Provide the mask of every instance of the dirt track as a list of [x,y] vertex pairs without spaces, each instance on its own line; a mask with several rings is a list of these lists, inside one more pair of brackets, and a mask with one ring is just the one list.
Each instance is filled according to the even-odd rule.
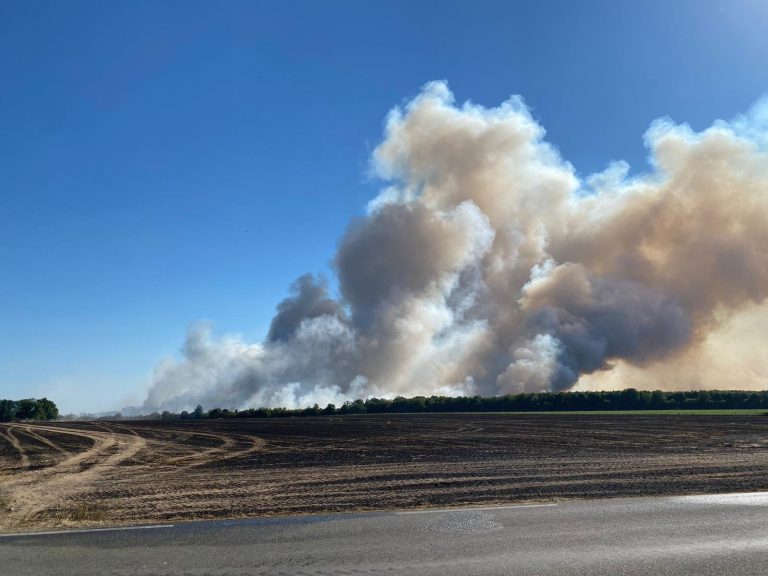
[[180,422],[115,422],[0,425],[0,532],[56,525],[83,525],[152,522],[185,519],[419,507],[433,505],[494,503],[588,497],[768,490],[768,416],[715,416],[465,415],[458,414]]

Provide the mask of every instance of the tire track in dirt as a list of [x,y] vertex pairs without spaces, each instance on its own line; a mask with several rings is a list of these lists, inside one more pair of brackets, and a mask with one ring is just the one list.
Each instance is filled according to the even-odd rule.
[[[0,528],[8,528],[22,525],[47,510],[61,505],[71,498],[88,489],[95,480],[107,473],[116,465],[125,460],[132,457],[145,447],[146,441],[138,435],[120,434],[110,431],[90,431],[53,426],[35,425],[35,430],[84,437],[95,442],[92,446],[51,466],[37,470],[26,470],[11,477],[0,485],[5,497],[10,503],[9,510],[0,519]],[[11,424],[6,435],[13,435],[11,428],[16,426]]]
[[[267,443],[262,439],[252,435],[215,433],[205,432],[194,432],[177,428],[166,430],[170,436],[167,440],[153,439],[153,444],[159,443],[161,447],[171,447],[178,448],[178,436],[197,437],[212,439],[222,443],[218,445],[192,454],[173,457],[166,460],[165,464],[175,466],[181,465],[186,468],[197,467],[220,461],[238,458],[263,449]],[[128,428],[120,425],[114,425],[117,427],[133,433],[137,431],[157,432],[150,428],[132,427]],[[250,444],[245,448],[235,449],[238,444],[246,442]]]
[[[253,468],[246,472],[233,467],[231,472],[223,474],[221,464],[264,449],[266,443],[262,438],[248,434],[208,432],[192,432],[183,428],[158,428],[132,426],[110,423],[110,426],[127,434],[143,435],[149,444],[143,456],[131,461],[129,467],[122,467],[121,474],[103,479],[98,486],[107,486],[108,493],[102,496],[107,503],[105,509],[112,518],[119,517],[122,521],[157,520],[172,511],[177,515],[183,510],[191,518],[202,510],[206,510],[208,515],[216,515],[217,510],[229,510],[240,496],[253,490],[251,485]],[[197,447],[199,451],[193,454],[185,453]],[[211,440],[220,442],[217,446],[210,446]],[[203,468],[208,464],[214,464],[214,469]]]
[[[86,487],[69,488],[67,481],[52,486],[66,497],[29,519],[25,527],[64,523],[79,506],[96,506],[102,517],[80,517],[81,524],[147,522],[362,510],[418,508],[456,504],[495,504],[610,495],[672,494],[721,491],[768,490],[768,419],[748,416],[735,423],[717,418],[622,417],[423,416],[367,416],[339,419],[293,419],[181,422],[113,421],[51,425],[51,433],[32,425],[31,430],[71,450],[73,457],[85,450],[69,448],[84,443],[86,435],[98,454],[62,466],[63,472],[76,473]],[[23,477],[53,482],[54,476],[19,471],[15,454],[2,437],[7,474],[2,480]],[[17,428],[16,436],[34,464],[44,446]],[[127,443],[144,441],[145,447],[126,458]],[[82,436],[80,440],[59,436],[67,432]],[[0,510],[0,532],[5,518]]]
[[239,458],[258,451],[263,450],[266,446],[266,441],[259,437],[251,435],[234,435],[230,436],[240,442],[246,442],[250,444],[248,447],[238,450],[232,451],[219,457],[215,456],[203,462],[195,464],[195,466],[201,466],[208,463]]
[[[87,478],[116,465],[123,461],[132,457],[145,447],[147,443],[145,439],[138,435],[119,433],[105,426],[105,432],[77,430],[54,427],[48,428],[41,427],[42,430],[60,433],[69,433],[74,435],[85,436],[95,441],[94,446],[61,462],[48,470],[59,475],[63,473],[76,472],[80,478]],[[96,460],[93,464],[83,469],[84,462],[92,458]],[[114,446],[116,452],[107,456]],[[79,466],[81,470],[76,470]],[[102,461],[98,460],[105,457]]]
[[191,455],[178,457],[168,460],[168,464],[176,465],[177,464],[187,464],[187,466],[197,466],[206,464],[217,459],[216,456],[220,454],[225,454],[235,447],[236,443],[235,439],[231,436],[220,434],[193,432],[183,431],[187,435],[213,439],[222,443],[218,446],[212,447]]
[[19,453],[22,469],[28,470],[30,466],[29,457],[16,436],[13,432],[11,425],[6,425],[6,432],[0,433],[17,451]]
[[27,435],[39,441],[65,456],[69,456],[70,452],[46,438],[42,435],[36,432],[32,431],[31,426],[26,426],[22,432]]

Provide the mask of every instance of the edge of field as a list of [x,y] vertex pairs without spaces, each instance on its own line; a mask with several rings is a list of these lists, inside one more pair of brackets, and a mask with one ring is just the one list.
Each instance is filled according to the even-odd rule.
[[[19,498],[29,509],[19,508],[19,530],[26,523],[27,517],[22,518],[22,512],[31,514],[50,505],[52,496],[64,501],[81,493],[91,484],[121,476],[122,470],[117,465],[131,458],[145,447],[147,441],[134,430],[124,429],[117,425],[104,426],[94,421],[95,428],[67,427],[70,435],[87,437],[94,441],[94,445],[75,453],[70,453],[59,447],[64,459],[46,468],[30,470],[28,461],[23,475],[6,475],[0,469],[0,487],[13,489],[7,494],[0,490],[0,509],[9,508],[13,512],[11,496]],[[543,422],[550,418],[563,417],[570,422],[580,418],[598,417],[593,422],[611,422],[610,418],[615,418],[613,426],[622,427],[623,417],[640,417],[646,424],[656,418],[657,422],[674,416],[680,420],[668,421],[662,427],[673,429],[686,420],[693,422],[698,417],[733,418],[733,421],[719,421],[716,426],[723,428],[722,434],[731,434],[723,439],[727,446],[733,446],[733,430],[739,431],[743,424],[738,419],[748,417],[754,418],[756,429],[761,436],[755,440],[753,430],[744,441],[751,452],[737,461],[742,464],[756,448],[763,450],[768,446],[764,433],[767,420],[762,418],[768,414],[764,409],[670,409],[664,410],[547,411],[525,412],[442,412],[350,414],[354,418],[365,417],[372,426],[377,421],[399,418],[403,421],[415,421],[422,419],[428,423],[434,416],[450,421],[455,417],[458,421],[467,416],[473,417],[494,416],[508,422],[530,416]],[[87,501],[75,510],[73,525],[94,527],[135,525],[135,519],[117,523],[111,518],[100,518],[99,509],[91,510],[93,504]],[[350,513],[429,509],[445,507],[445,502],[401,508],[397,506],[369,506],[376,500],[362,499],[360,505],[347,506],[344,512]],[[558,496],[538,498],[508,498],[502,497],[491,504],[486,499],[476,503],[465,501],[456,507],[540,503],[564,499],[569,500],[584,499],[573,495],[565,498]],[[206,444],[188,454],[184,453],[176,459],[197,458],[193,463],[200,463],[199,455],[229,457],[221,451],[231,450],[234,444],[222,435],[225,431],[219,431],[223,445],[210,447]],[[139,470],[141,474],[156,474],[147,463],[134,464],[130,470]],[[285,517],[297,515],[307,515],[306,510],[296,514],[277,512],[273,514],[263,514],[259,517]],[[242,514],[226,514],[227,519],[254,518],[248,513]],[[207,519],[222,518],[217,514],[211,516],[201,509],[197,519]],[[319,509],[311,515],[342,513],[332,509]],[[745,470],[755,477],[757,463],[749,463]],[[732,470],[717,470],[707,474],[732,475]],[[320,444],[309,446],[316,451],[326,448],[324,439]],[[338,416],[318,416],[307,420],[334,419]],[[438,445],[445,445],[445,435],[437,434]],[[138,430],[143,420],[126,419],[122,422],[135,422]],[[62,517],[52,517],[51,523],[62,525]],[[1,531],[17,529],[13,526],[3,526],[4,522],[0,521]],[[246,419],[263,421],[270,420],[276,423],[284,418]],[[759,488],[767,489],[762,474],[758,482]],[[35,429],[53,431],[53,426],[41,425]],[[762,465],[768,464],[768,453],[763,451]],[[702,494],[715,494],[721,491],[705,489]],[[298,493],[306,495],[311,493],[302,488]],[[205,420],[199,420],[195,423],[205,426]],[[178,423],[170,421],[165,423],[173,427]],[[665,492],[665,495],[674,495],[676,491]],[[469,432],[482,431],[486,428],[478,428]],[[606,494],[602,497],[611,498],[615,495]],[[449,430],[454,433],[467,429]],[[45,519],[38,526],[45,527]],[[614,497],[627,497],[626,493]],[[310,482],[318,482],[310,477]],[[295,421],[305,420],[296,417]],[[689,494],[685,491],[678,494]],[[234,418],[232,420],[247,420]]]
[[242,515],[234,514],[223,517],[202,515],[197,518],[147,522],[95,521],[72,524],[43,526],[32,528],[16,527],[0,532],[0,541],[7,537],[43,535],[58,533],[123,530],[130,529],[173,527],[190,524],[217,522],[266,522],[271,521],[345,517],[351,517],[372,514],[415,514],[480,510],[489,511],[494,509],[548,507],[583,502],[613,500],[639,500],[653,498],[677,498],[719,496],[750,494],[768,494],[768,490],[764,491],[752,491],[734,492],[704,491],[672,493],[663,495],[649,494],[591,497],[545,498],[540,499],[499,501],[490,503],[484,502],[473,503],[424,505],[405,507],[358,507],[341,511],[315,511],[296,513],[270,513],[255,515]]
[[[566,416],[597,415],[647,415],[654,416],[658,415],[679,416],[758,416],[763,415],[768,416],[768,412],[765,408],[757,409],[660,409],[638,410],[563,410],[559,411],[553,410],[531,411],[478,411],[404,412],[360,413],[340,415],[317,415],[313,418],[353,416],[374,417],[409,416],[419,416],[438,415],[442,416],[459,415],[508,415],[519,416],[538,415],[545,416],[549,415]],[[270,418],[251,418],[255,420],[276,420],[281,417],[272,417]],[[230,417],[229,419],[237,419],[237,417]]]

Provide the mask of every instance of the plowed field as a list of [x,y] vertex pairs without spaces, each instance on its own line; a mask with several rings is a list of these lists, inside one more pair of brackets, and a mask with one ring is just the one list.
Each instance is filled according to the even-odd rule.
[[452,415],[395,415],[170,422],[130,421],[0,425],[0,532],[51,526],[138,523],[176,520],[461,505],[493,504],[573,498],[768,490],[768,416],[540,415],[456,414]]

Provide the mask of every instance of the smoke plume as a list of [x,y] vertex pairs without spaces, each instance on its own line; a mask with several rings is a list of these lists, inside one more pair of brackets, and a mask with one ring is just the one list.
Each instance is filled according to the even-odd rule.
[[[168,360],[157,367],[144,409],[179,409],[194,406],[300,406],[376,395],[493,394],[566,389],[594,381],[596,386],[627,385],[637,381],[657,388],[676,385],[647,379],[673,377],[693,388],[730,348],[756,346],[733,333],[732,318],[751,326],[746,335],[760,333],[744,317],[768,318],[762,305],[768,295],[768,104],[730,122],[719,121],[701,133],[663,119],[652,124],[645,137],[652,168],[647,174],[630,176],[627,164],[615,161],[604,172],[582,179],[549,143],[519,97],[490,110],[473,104],[456,105],[446,83],[429,83],[415,99],[388,114],[383,140],[372,155],[373,170],[387,185],[342,237],[334,262],[340,294],[333,298],[323,280],[306,274],[297,280],[278,307],[265,342],[249,344],[235,338],[215,338],[205,325],[190,330],[181,361]],[[765,385],[768,362],[759,363],[738,387]],[[610,381],[621,372],[622,383]]]

